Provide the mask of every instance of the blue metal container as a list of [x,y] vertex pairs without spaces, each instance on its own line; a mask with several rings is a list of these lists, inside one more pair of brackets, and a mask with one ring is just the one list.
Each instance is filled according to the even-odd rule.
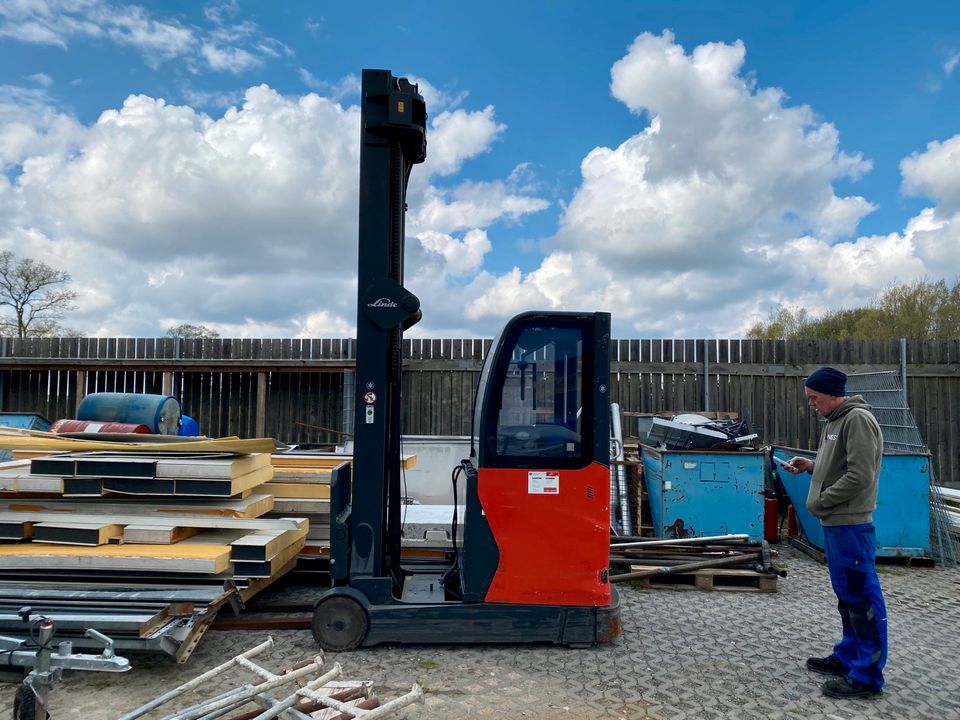
[[180,424],[181,411],[179,402],[172,396],[149,394],[100,392],[88,395],[81,401],[77,413],[77,419],[107,422],[117,422],[147,425],[155,434],[177,435]]
[[[5,427],[23,430],[31,430],[48,431],[51,425],[51,421],[41,415],[34,413],[0,412],[0,427]],[[7,460],[12,457],[12,451],[8,450],[0,450],[0,461]]]
[[[884,450],[881,462],[877,503],[873,521],[876,531],[878,556],[920,557],[928,554],[930,543],[930,520],[929,497],[930,459],[929,454]],[[794,507],[794,511],[806,540],[818,549],[823,549],[823,531],[820,521],[805,508],[811,475],[805,473],[794,475],[776,466],[777,473]],[[773,447],[773,455],[783,460],[798,456],[815,459],[815,452],[790,448]]]
[[51,425],[51,421],[41,415],[34,413],[0,412],[0,426],[19,429],[30,430],[48,431]]
[[759,541],[763,535],[764,476],[766,455],[760,451],[663,450],[641,445],[641,455],[650,512],[656,537],[665,538],[730,534],[747,534],[751,540]]

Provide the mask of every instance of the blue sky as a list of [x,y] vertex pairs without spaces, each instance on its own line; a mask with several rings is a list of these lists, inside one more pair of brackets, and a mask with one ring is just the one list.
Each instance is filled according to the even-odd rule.
[[865,304],[892,283],[942,277],[952,284],[960,272],[960,9],[951,2],[713,2],[504,3],[157,2],[136,4],[102,0],[0,0],[0,247],[70,271],[80,297],[66,324],[85,334],[154,336],[183,321],[215,327],[225,336],[349,336],[355,323],[356,205],[359,70],[383,66],[419,82],[429,105],[428,159],[410,181],[406,285],[421,297],[425,320],[412,332],[425,336],[489,336],[513,313],[534,308],[610,310],[618,337],[734,337],[782,303],[816,312]]

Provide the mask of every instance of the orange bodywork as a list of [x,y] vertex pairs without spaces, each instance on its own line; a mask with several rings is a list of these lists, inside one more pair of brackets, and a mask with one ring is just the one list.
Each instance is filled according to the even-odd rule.
[[[478,496],[499,550],[499,565],[484,600],[490,602],[601,607],[610,604],[611,591],[607,576],[609,557],[609,469],[597,462],[581,469],[536,471],[527,469],[482,468],[478,472]],[[556,473],[560,477],[550,476],[545,484],[542,476]]]

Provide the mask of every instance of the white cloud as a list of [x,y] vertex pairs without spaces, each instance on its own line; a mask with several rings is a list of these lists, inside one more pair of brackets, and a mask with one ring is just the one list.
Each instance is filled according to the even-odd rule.
[[325,20],[321,17],[320,19],[309,18],[305,21],[304,26],[308,33],[312,36],[316,38],[320,36]]
[[938,200],[946,212],[960,211],[960,135],[956,135],[944,142],[934,141],[927,145],[925,152],[916,152],[901,161],[900,167],[903,178],[903,191],[910,196],[922,196]]
[[335,82],[328,82],[317,77],[307,69],[300,67],[298,71],[298,75],[305,86],[314,91],[319,92],[334,100],[341,101],[348,98],[355,98],[359,96],[361,89],[361,82],[360,77],[354,74],[349,74]]
[[221,72],[240,73],[261,65],[265,59],[291,54],[291,49],[278,40],[265,35],[252,21],[233,22],[240,8],[235,3],[225,2],[207,6],[203,12],[209,27],[188,26],[175,17],[157,18],[142,6],[113,3],[106,0],[23,0],[11,3],[0,3],[0,37],[7,37],[25,43],[54,45],[67,49],[71,40],[78,38],[99,41],[108,41],[133,48],[140,52],[148,66],[156,68],[163,63],[178,58],[184,59],[192,70],[209,69]]
[[960,62],[960,52],[952,52],[943,63],[943,68],[945,76],[949,78]]
[[[225,334],[303,335],[322,330],[347,334],[354,318],[360,110],[317,95],[283,96],[265,85],[247,89],[242,103],[217,117],[142,95],[131,95],[120,108],[104,111],[94,123],[85,126],[52,105],[43,90],[15,88],[0,91],[0,158],[15,170],[0,178],[0,246],[68,270],[83,291],[69,323],[81,331],[126,335],[162,334],[169,325],[186,322],[208,325]],[[539,209],[545,202],[512,190],[512,179],[438,189],[422,173],[407,195],[412,208],[429,205],[432,214],[408,223],[411,280],[430,298],[443,298],[449,286],[462,286],[476,274],[491,246],[486,227]],[[481,146],[475,146],[460,155],[460,163]],[[464,316],[447,299],[452,317]]]
[[546,200],[528,195],[512,192],[508,184],[502,181],[488,182],[465,182],[450,190],[430,186],[417,193],[417,203],[412,203],[407,225],[414,234],[428,228],[447,233],[477,227],[485,227],[500,219],[513,220],[545,209],[550,205]]
[[[466,309],[470,318],[498,318],[515,313],[517,304],[523,308],[554,309],[611,310],[630,299],[631,294],[627,287],[618,282],[609,270],[601,265],[596,256],[590,253],[568,253],[558,252],[550,255],[537,270],[524,277],[517,268],[497,278],[482,296],[473,301]],[[570,305],[571,299],[576,303],[576,308]]]
[[424,78],[413,75],[406,75],[407,79],[418,87],[418,91],[422,95],[431,115],[435,115],[457,109],[465,102],[469,95],[467,91],[450,92],[436,87]]
[[76,145],[83,133],[81,125],[72,118],[58,112],[52,105],[46,90],[5,85],[0,85],[0,170],[7,170],[11,167],[20,165],[29,158],[44,154],[51,150],[63,154],[70,152]]
[[28,76],[28,79],[32,81],[39,86],[45,88],[50,87],[53,83],[53,79],[46,73],[39,72]]
[[226,71],[237,74],[262,64],[263,59],[242,48],[236,47],[223,47],[212,42],[202,43],[200,52],[211,68],[216,71]]
[[492,105],[479,112],[468,112],[460,109],[438,113],[432,121],[429,136],[430,149],[425,166],[428,172],[443,175],[449,175],[459,170],[465,160],[490,150],[492,143],[507,129],[504,124],[496,122]]
[[674,336],[722,336],[741,332],[779,302],[790,302],[817,311],[864,304],[890,283],[960,271],[954,203],[960,196],[960,164],[955,156],[960,140],[928,146],[927,152],[904,160],[904,191],[936,197],[941,203],[936,213],[927,210],[902,231],[883,236],[855,237],[859,221],[876,207],[866,197],[836,195],[834,184],[841,179],[857,179],[872,168],[869,161],[840,149],[838,130],[805,106],[790,106],[783,90],[762,87],[743,71],[746,50],[741,42],[705,44],[688,53],[668,33],[639,36],[611,71],[611,93],[637,115],[644,126],[615,148],[597,147],[581,163],[582,181],[565,210],[548,255],[536,270],[478,277],[468,309],[472,317],[500,319],[529,307],[612,309],[619,332]]
[[415,236],[424,250],[442,257],[445,266],[441,271],[444,275],[461,276],[479,270],[482,266],[484,256],[491,250],[491,244],[485,231],[478,229],[473,229],[465,234],[461,241],[449,235],[433,231],[427,231]]

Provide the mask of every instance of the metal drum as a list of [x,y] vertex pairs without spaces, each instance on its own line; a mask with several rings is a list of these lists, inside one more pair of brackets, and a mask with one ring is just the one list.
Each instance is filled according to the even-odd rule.
[[180,403],[174,397],[165,395],[103,392],[89,394],[80,402],[76,419],[106,422],[114,422],[146,425],[153,434],[177,435],[181,417]]
[[50,431],[57,433],[119,433],[152,434],[153,432],[147,425],[143,424],[112,422],[104,422],[88,420],[60,419],[51,426]]

